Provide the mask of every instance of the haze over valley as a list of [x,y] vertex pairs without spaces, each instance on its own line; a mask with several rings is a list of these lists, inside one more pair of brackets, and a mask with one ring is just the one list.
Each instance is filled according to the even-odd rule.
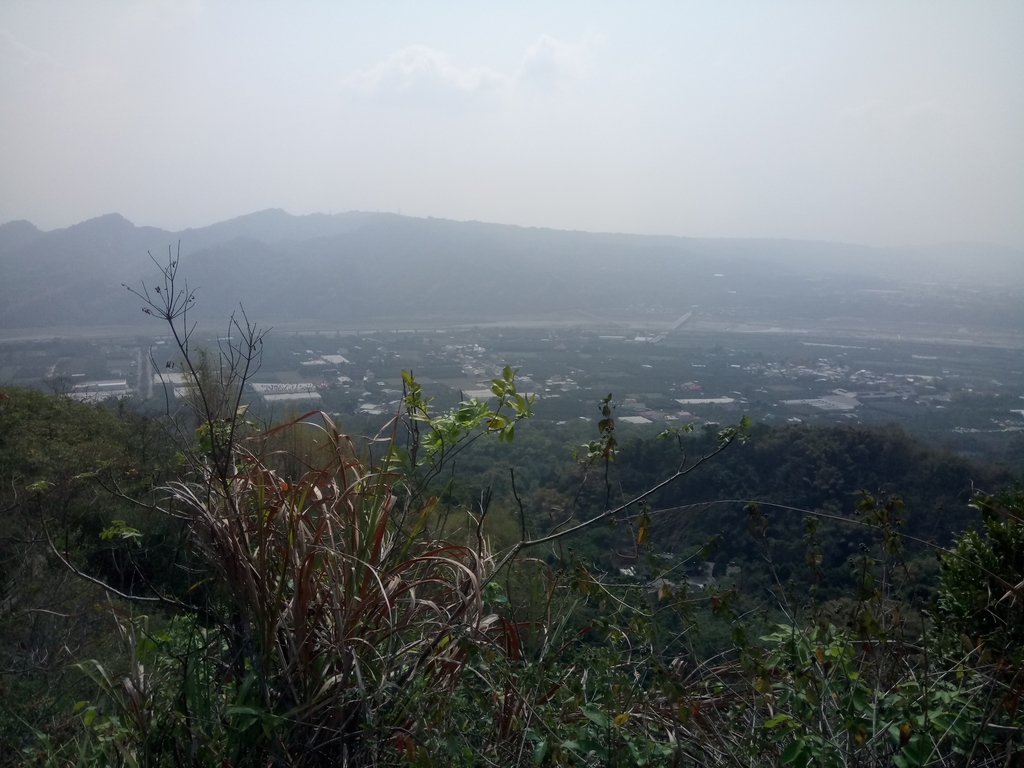
[[123,285],[155,287],[160,265],[180,257],[180,273],[198,299],[188,315],[203,342],[215,346],[232,312],[271,329],[264,361],[246,398],[270,414],[305,400],[366,429],[398,407],[402,369],[414,370],[442,401],[453,405],[465,396],[488,397],[488,381],[508,363],[520,371],[523,386],[538,396],[537,420],[558,424],[587,422],[598,399],[611,391],[638,430],[656,431],[673,422],[720,423],[739,413],[773,424],[899,424],[917,434],[972,455],[1012,461],[1024,424],[1024,257],[1010,249],[965,243],[929,248],[886,248],[822,242],[705,239],[575,232],[366,213],[296,216],[272,209],[199,229],[171,232],[134,225],[116,213],[47,233],[21,221],[0,227],[0,265],[18,279],[4,282],[0,334],[0,378],[16,384],[63,389],[89,401],[128,396],[148,408],[165,409],[166,369],[179,361],[166,347],[173,340]]

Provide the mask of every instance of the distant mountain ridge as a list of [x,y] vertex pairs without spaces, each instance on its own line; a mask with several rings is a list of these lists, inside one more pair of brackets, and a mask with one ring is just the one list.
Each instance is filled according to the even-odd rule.
[[704,239],[555,230],[361,212],[293,216],[280,209],[268,209],[204,227],[175,232],[135,225],[116,213],[45,233],[24,220],[0,225],[0,328],[121,325],[140,322],[139,304],[120,285],[154,281],[157,273],[146,252],[160,260],[181,241],[181,273],[199,293],[198,319],[222,318],[240,303],[264,322],[350,323],[384,317],[490,318],[594,310],[686,312],[693,304],[750,309],[776,302],[782,306],[815,305],[815,289],[807,280],[839,281],[852,290],[898,290],[901,281],[1024,286],[1024,252],[961,243],[922,249],[877,248],[837,243],[779,240]]

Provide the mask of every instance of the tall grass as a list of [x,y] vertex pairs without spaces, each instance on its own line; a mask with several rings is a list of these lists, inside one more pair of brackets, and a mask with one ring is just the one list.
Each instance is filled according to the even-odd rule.
[[485,616],[480,587],[490,560],[487,550],[449,543],[431,536],[435,498],[416,503],[407,493],[390,449],[376,467],[357,459],[351,443],[324,413],[312,413],[274,430],[316,429],[320,435],[319,462],[297,478],[284,480],[253,447],[264,442],[266,434],[239,441],[234,452],[234,470],[222,484],[212,461],[206,471],[168,485],[169,511],[188,523],[193,543],[214,572],[214,597],[205,616],[179,615],[165,631],[152,631],[144,619],[119,617],[129,656],[128,672],[121,684],[96,663],[85,669],[108,694],[108,711],[88,717],[98,752],[126,765],[206,764],[219,753],[233,766],[274,764],[299,766],[378,764],[384,751],[393,754],[409,727],[409,695],[426,686],[435,694],[453,688],[464,665],[466,642],[487,642],[498,622]]

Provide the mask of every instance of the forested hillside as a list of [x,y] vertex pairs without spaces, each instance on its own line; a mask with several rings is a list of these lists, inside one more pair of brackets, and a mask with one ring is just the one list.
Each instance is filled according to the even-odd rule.
[[495,381],[499,407],[468,403],[448,413],[433,413],[415,379],[407,379],[406,416],[383,443],[350,442],[335,423],[314,413],[289,426],[250,424],[223,399],[235,390],[201,374],[193,403],[169,421],[23,389],[5,389],[0,401],[2,714],[4,764],[231,765],[435,764],[680,765],[1001,764],[1018,749],[1016,698],[1021,676],[1019,583],[1024,577],[1021,493],[984,497],[1013,481],[1007,475],[916,442],[898,429],[745,426],[617,441],[614,409],[572,456],[553,431],[529,423],[531,402],[516,391],[514,371]]

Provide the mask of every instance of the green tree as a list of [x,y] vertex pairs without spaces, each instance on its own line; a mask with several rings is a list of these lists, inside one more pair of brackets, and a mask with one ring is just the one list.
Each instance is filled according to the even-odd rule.
[[981,531],[971,529],[961,535],[952,549],[942,556],[941,580],[938,605],[944,620],[952,631],[963,636],[966,644],[985,652],[990,658],[1007,660],[1018,669],[1024,661],[1024,490],[1017,486],[996,495],[977,494],[971,505],[982,514]]

